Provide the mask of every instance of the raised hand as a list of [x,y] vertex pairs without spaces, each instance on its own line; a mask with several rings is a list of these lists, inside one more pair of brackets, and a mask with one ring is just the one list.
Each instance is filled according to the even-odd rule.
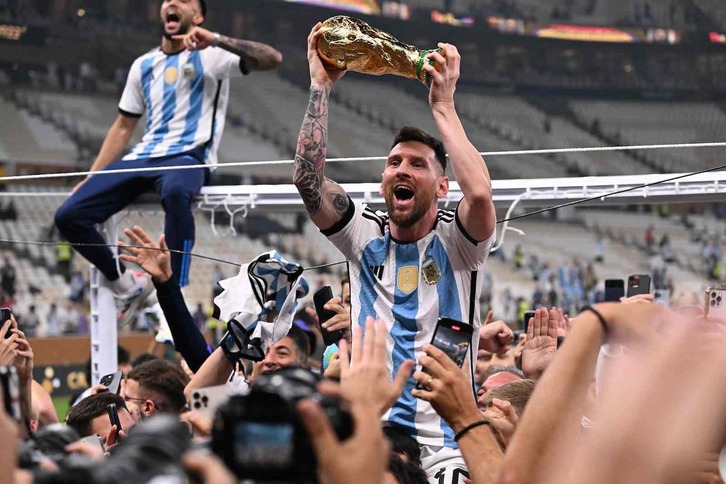
[[401,366],[391,382],[387,364],[388,358],[386,340],[388,332],[384,322],[374,322],[374,318],[367,318],[365,326],[365,336],[361,336],[361,331],[354,332],[352,343],[350,348],[346,340],[340,340],[340,386],[328,382],[321,385],[321,392],[338,396],[352,404],[357,402],[376,409],[381,416],[394,404],[401,394],[414,365],[414,361],[406,360]]
[[190,51],[205,49],[211,45],[214,38],[214,33],[208,30],[198,26],[195,26],[185,34],[171,36],[173,40],[180,40],[184,42],[184,47]]
[[485,418],[489,421],[491,426],[495,431],[498,439],[504,448],[508,446],[515,432],[519,419],[516,411],[510,402],[506,400],[502,400],[494,398],[490,407],[483,412]]
[[427,63],[424,64],[423,68],[429,75],[431,79],[431,85],[429,95],[429,104],[433,107],[437,104],[453,104],[456,84],[460,76],[460,69],[461,57],[456,47],[450,44],[443,43],[439,43],[438,47],[442,50],[443,54],[437,52],[433,52],[427,55],[427,59],[435,60],[436,67],[432,66]]
[[549,311],[545,308],[540,308],[535,311],[535,316],[530,318],[527,336],[522,353],[522,370],[528,378],[538,379],[550,363],[554,357],[557,349],[557,340],[559,324],[559,316],[556,307]]
[[12,321],[9,320],[4,323],[0,329],[0,366],[8,366],[13,364],[17,356],[18,345],[17,340],[19,335],[13,333],[8,337],[5,336],[11,331]]
[[138,226],[134,226],[133,229],[125,229],[124,232],[133,242],[134,246],[130,246],[121,241],[117,243],[124,251],[130,254],[120,254],[120,259],[125,262],[133,263],[139,266],[158,282],[166,282],[171,278],[173,274],[171,266],[170,253],[165,241],[165,235],[161,235],[158,243],[154,242],[148,234]]
[[310,71],[311,83],[320,87],[325,87],[329,88],[343,76],[346,71],[329,66],[323,63],[318,54],[317,49],[318,41],[323,32],[321,31],[322,23],[318,22],[312,29],[307,40],[307,55]]
[[[490,353],[503,354],[510,350],[514,337],[514,333],[505,322],[500,320],[491,322],[480,327],[479,334],[479,349],[489,351]],[[488,315],[487,320],[490,319]]]
[[419,358],[419,362],[428,372],[418,371],[414,374],[414,379],[424,388],[412,390],[412,395],[416,397],[429,402],[440,416],[457,432],[467,425],[481,419],[481,415],[473,397],[471,385],[464,373],[451,359],[447,354],[432,345],[426,345],[424,349],[426,355]]

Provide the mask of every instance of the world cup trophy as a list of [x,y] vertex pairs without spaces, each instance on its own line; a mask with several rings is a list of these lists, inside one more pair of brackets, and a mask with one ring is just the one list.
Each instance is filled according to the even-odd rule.
[[419,80],[426,86],[430,85],[430,76],[422,67],[427,63],[440,70],[441,66],[425,57],[432,52],[444,53],[441,49],[423,50],[401,42],[389,34],[373,27],[361,20],[345,16],[336,16],[324,21],[322,27],[322,34],[318,42],[317,51],[323,63],[341,70],[348,70],[375,75],[391,74]]

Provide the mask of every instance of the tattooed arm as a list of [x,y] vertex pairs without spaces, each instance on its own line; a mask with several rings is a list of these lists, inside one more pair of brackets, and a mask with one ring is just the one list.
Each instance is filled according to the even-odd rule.
[[272,47],[262,43],[246,40],[236,39],[214,33],[197,25],[186,34],[173,36],[173,40],[181,40],[186,48],[190,50],[201,50],[214,45],[240,57],[240,68],[244,74],[254,70],[262,71],[276,68],[282,61],[282,54]]
[[313,28],[308,40],[308,57],[311,77],[310,100],[299,136],[295,158],[293,180],[314,223],[321,229],[328,229],[341,219],[348,209],[349,198],[341,186],[323,176],[327,149],[329,95],[333,84],[343,75],[344,71],[326,69],[320,60],[316,52],[317,41],[320,34],[320,23]]
[[261,43],[252,41],[236,39],[221,35],[219,38],[217,46],[240,57],[240,66],[244,74],[254,70],[261,71],[270,70],[275,68],[282,62],[282,56],[280,52],[268,45]]

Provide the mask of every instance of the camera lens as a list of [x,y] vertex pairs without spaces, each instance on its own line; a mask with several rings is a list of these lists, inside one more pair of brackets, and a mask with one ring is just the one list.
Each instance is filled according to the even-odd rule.
[[720,303],[722,299],[721,296],[718,296],[716,299],[717,302]]
[[711,306],[715,306],[716,302],[715,300],[711,300],[710,303]]
[[716,293],[714,292],[711,293],[711,298],[715,298],[716,297]]

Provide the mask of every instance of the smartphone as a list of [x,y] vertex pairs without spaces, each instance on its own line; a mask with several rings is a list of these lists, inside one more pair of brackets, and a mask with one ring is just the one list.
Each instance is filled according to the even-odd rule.
[[118,432],[123,431],[121,424],[118,414],[117,407],[115,403],[111,403],[106,407],[110,422],[111,426],[116,425]]
[[208,419],[213,420],[218,407],[229,399],[229,388],[227,384],[212,386],[196,389],[192,393],[190,401],[190,406],[191,410],[198,412]]
[[[466,323],[447,318],[442,318],[437,322],[432,339],[431,344],[446,353],[457,366],[461,368],[470,350],[473,332],[473,327]],[[416,389],[422,389],[423,385],[417,383]],[[424,372],[428,373],[428,369],[422,368]]]
[[337,314],[333,311],[324,309],[325,304],[333,298],[332,290],[330,286],[325,286],[315,293],[313,298],[316,312],[321,325],[320,328],[323,339],[326,346],[337,344],[344,336],[343,331],[341,330],[331,332],[323,328],[322,324],[326,322]]
[[102,440],[100,436],[96,434],[93,434],[82,438],[80,441],[91,445],[98,448],[105,453],[105,448]]
[[[12,318],[11,317],[12,313],[10,308],[4,307],[0,309],[0,325],[6,324],[4,323]],[[12,333],[9,329],[5,336],[6,339],[11,337]]]
[[0,367],[0,386],[2,387],[3,405],[5,410],[10,417],[17,422],[20,423],[22,419],[22,415],[20,405],[20,397],[19,382],[16,368],[11,366]]
[[623,279],[606,279],[605,282],[605,289],[604,302],[620,302],[621,298],[625,297],[625,287]]
[[628,290],[627,297],[631,297],[636,296],[639,294],[650,294],[650,276],[646,274],[634,274],[628,278]]
[[706,298],[704,312],[706,318],[711,317],[726,319],[726,289],[718,288],[708,288],[706,291]]
[[524,313],[522,324],[523,330],[525,334],[528,332],[529,323],[531,318],[534,318],[536,310],[529,310]]
[[108,389],[107,391],[111,393],[118,394],[120,390],[120,385],[123,378],[123,372],[118,371],[113,373],[106,375],[102,377],[99,383],[107,387]]

